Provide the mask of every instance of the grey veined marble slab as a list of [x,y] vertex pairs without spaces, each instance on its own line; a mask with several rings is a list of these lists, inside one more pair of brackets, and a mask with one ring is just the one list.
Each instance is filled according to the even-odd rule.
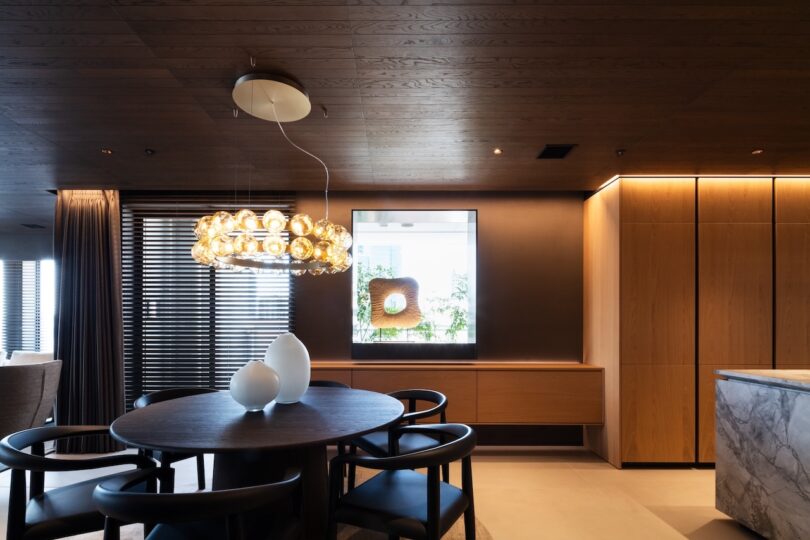
[[[810,386],[805,390],[785,386],[785,380],[757,380],[757,374],[741,372],[723,372],[730,380],[718,380],[716,386],[716,508],[767,538],[778,539],[810,539]],[[731,374],[743,374],[739,378]],[[779,379],[782,375],[770,375]]]
[[730,379],[746,381],[778,386],[804,391],[810,391],[810,370],[789,370],[767,369],[752,369],[750,370],[718,370],[717,373]]

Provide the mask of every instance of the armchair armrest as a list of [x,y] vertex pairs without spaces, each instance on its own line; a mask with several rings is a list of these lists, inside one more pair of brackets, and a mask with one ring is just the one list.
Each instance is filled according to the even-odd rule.
[[23,452],[24,449],[48,441],[77,436],[108,435],[110,429],[106,426],[58,426],[56,427],[43,427],[26,430],[8,436],[0,441],[0,462],[14,469],[20,469],[38,472],[59,471],[70,471],[92,469],[121,465],[134,465],[140,468],[155,467],[155,462],[145,456],[128,454],[84,459],[69,459],[47,458]]

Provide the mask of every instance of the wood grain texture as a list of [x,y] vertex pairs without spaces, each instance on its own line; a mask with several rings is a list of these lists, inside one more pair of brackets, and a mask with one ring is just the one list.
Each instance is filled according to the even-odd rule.
[[333,360],[312,361],[312,370],[320,373],[335,370],[412,371],[505,371],[603,371],[601,366],[587,364],[576,362],[566,362],[515,360],[484,361],[480,360],[404,360],[384,361],[365,360],[355,361]]
[[309,388],[299,403],[287,405],[269,404],[262,412],[246,413],[243,407],[233,400],[228,392],[218,392],[170,400],[132,411],[118,418],[111,426],[111,434],[121,442],[134,447],[181,453],[201,453],[236,452],[248,450],[271,450],[320,445],[352,438],[390,425],[400,418],[404,409],[399,401],[380,393],[338,388]]
[[620,395],[620,186],[617,181],[584,201],[584,271],[583,336],[583,360],[585,364],[602,367],[604,371],[604,426],[586,426],[585,443],[587,447],[617,467],[621,467]]
[[695,195],[696,183],[694,178],[654,178],[622,178],[620,182],[621,190],[621,223],[695,223]]
[[774,183],[775,188],[776,232],[775,247],[776,259],[775,292],[776,324],[775,333],[776,347],[775,368],[806,369],[810,367],[810,179],[777,178]]
[[699,207],[698,221],[702,224],[717,223],[772,223],[772,178],[701,178],[697,180]]
[[775,198],[776,223],[780,224],[795,223],[799,223],[803,224],[810,223],[810,178],[789,178],[777,177],[774,182]]
[[621,241],[621,364],[634,364],[695,365],[695,223],[623,223]]
[[477,374],[474,370],[464,371],[420,370],[399,370],[379,371],[368,369],[353,370],[353,384],[355,388],[385,393],[399,390],[424,388],[438,391],[444,394],[448,398],[447,417],[449,422],[475,423],[477,419]]
[[603,424],[603,388],[602,373],[594,371],[574,371],[563,371],[519,373],[503,371],[478,373],[478,400],[477,423],[576,424]]
[[688,463],[695,460],[695,370],[693,365],[623,365],[621,376],[621,404],[622,462],[642,462]]
[[810,223],[776,223],[776,327],[775,332],[776,348],[775,367],[780,368],[788,366],[810,368]]
[[[310,93],[315,112],[287,129],[292,139],[321,156],[332,167],[333,189],[593,190],[615,173],[741,174],[808,171],[810,156],[800,141],[810,127],[810,117],[795,112],[808,108],[810,61],[806,6],[789,0],[753,6],[698,1],[685,6],[602,0],[594,4],[471,1],[440,5],[430,2],[404,3],[248,2],[236,9],[234,1],[144,2],[130,1],[107,5],[96,2],[7,3],[0,10],[0,141],[0,193],[35,194],[58,187],[161,189],[233,189],[235,167],[240,167],[239,188],[246,189],[248,172],[263,189],[319,189],[323,181],[318,163],[284,145],[276,126],[241,115],[233,119],[230,92],[235,79],[249,70],[252,56],[258,71],[284,71],[299,78]],[[17,206],[0,196],[0,229],[16,231],[25,220],[49,224],[52,213],[33,204]],[[543,143],[579,143],[564,162],[538,162],[534,159]],[[767,140],[767,153],[754,157],[749,151]],[[620,146],[629,149],[620,160],[614,153]],[[99,153],[104,146],[115,149],[111,157]],[[142,152],[147,146],[158,151],[149,158]],[[492,154],[494,145],[504,148],[500,157]]]
[[745,364],[770,367],[772,363],[772,242],[771,224],[751,223],[700,223],[699,231],[699,364],[720,366]]

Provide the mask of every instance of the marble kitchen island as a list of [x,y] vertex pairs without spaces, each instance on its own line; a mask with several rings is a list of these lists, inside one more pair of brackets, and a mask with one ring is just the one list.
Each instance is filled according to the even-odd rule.
[[719,370],[721,378],[716,384],[716,508],[768,539],[810,539],[810,370]]

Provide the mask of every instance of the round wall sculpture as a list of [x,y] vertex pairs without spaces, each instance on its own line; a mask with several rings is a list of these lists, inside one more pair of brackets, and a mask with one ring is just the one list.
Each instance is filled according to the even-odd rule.
[[[418,302],[418,282],[412,278],[405,277],[392,279],[376,278],[369,281],[369,287],[371,310],[371,326],[378,329],[391,328],[406,329],[416,327],[420,322],[422,317]],[[388,297],[400,293],[405,299],[405,308],[395,313],[390,313],[385,310],[385,302]]]

